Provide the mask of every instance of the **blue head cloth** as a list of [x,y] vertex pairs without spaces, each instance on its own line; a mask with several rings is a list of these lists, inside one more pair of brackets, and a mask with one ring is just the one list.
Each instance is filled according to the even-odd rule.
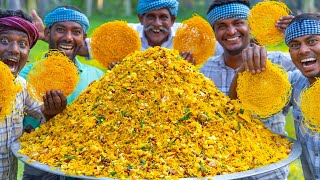
[[230,18],[234,18],[247,19],[248,15],[250,11],[249,7],[244,4],[236,2],[234,2],[232,3],[225,4],[223,5],[217,6],[210,11],[207,15],[207,19],[211,26],[213,26],[216,21],[226,19]]
[[176,0],[139,0],[137,7],[137,11],[139,15],[142,15],[150,11],[157,10],[164,8],[167,8],[172,16],[177,16],[178,12],[178,10],[179,2]]
[[78,11],[72,9],[68,9],[64,7],[59,7],[61,8],[58,8],[46,15],[46,16],[44,19],[44,23],[46,26],[47,27],[51,27],[54,23],[58,22],[67,21],[73,21],[79,23],[83,28],[84,32],[86,32],[88,30],[89,26],[89,21],[87,17],[82,13]]
[[316,34],[320,35],[320,22],[319,20],[309,19],[302,19],[304,20],[299,20],[295,21],[288,26],[285,31],[285,41],[288,46],[289,42],[298,37],[300,37],[306,35]]

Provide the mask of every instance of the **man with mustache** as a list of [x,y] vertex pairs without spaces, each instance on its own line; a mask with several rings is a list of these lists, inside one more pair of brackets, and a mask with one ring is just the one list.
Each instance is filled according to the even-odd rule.
[[[44,37],[47,41],[49,45],[49,49],[56,49],[66,54],[69,58],[76,66],[80,75],[80,79],[73,93],[67,97],[68,103],[74,102],[72,101],[79,96],[81,92],[87,88],[89,84],[98,79],[104,74],[104,72],[92,66],[84,64],[77,60],[76,55],[83,44],[85,40],[87,31],[89,27],[89,21],[87,17],[76,7],[72,6],[61,6],[48,13],[44,19],[44,22],[46,26],[44,30]],[[63,177],[58,177],[52,174],[41,171],[31,167],[32,166],[25,165],[25,169],[23,179],[25,180],[50,179],[54,179],[65,178]],[[28,132],[33,129],[27,125],[32,125],[34,128],[38,126],[32,119],[28,118],[26,124]],[[22,70],[21,74],[25,79],[32,67],[32,64],[27,66]]]
[[[22,85],[22,90],[16,95],[13,111],[3,119],[0,120],[0,179],[7,180],[12,180],[17,179],[17,174],[18,164],[17,159],[10,150],[10,147],[13,141],[17,140],[23,134],[23,119],[25,114],[26,114],[35,118],[42,123],[58,114],[66,107],[67,101],[61,90],[55,90],[47,91],[43,99],[43,104],[34,101],[28,93],[26,89],[26,82],[19,74],[20,70],[23,68],[27,61],[30,50],[36,43],[38,38],[38,32],[36,27],[32,23],[31,17],[20,10],[15,11],[9,10],[4,11],[0,10],[0,60],[8,66],[15,78],[15,83]],[[2,110],[1,103],[0,105],[0,111]]]

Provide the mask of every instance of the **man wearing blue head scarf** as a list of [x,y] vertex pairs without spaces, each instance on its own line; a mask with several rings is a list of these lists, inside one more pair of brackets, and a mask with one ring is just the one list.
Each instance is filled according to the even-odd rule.
[[[228,95],[232,80],[235,75],[239,70],[244,61],[249,60],[247,59],[254,61],[258,59],[267,57],[274,63],[282,65],[287,71],[291,71],[295,69],[294,65],[291,61],[289,54],[283,54],[280,52],[266,52],[265,48],[257,45],[250,43],[250,35],[251,31],[247,22],[247,18],[250,10],[250,4],[248,0],[214,0],[207,12],[207,20],[211,25],[215,33],[216,38],[223,48],[224,52],[223,54],[209,59],[201,68],[199,71],[212,80],[220,91]],[[285,117],[287,111],[283,112],[280,112],[270,118],[263,120],[263,124],[276,134],[281,134],[286,135],[285,128]],[[288,169],[286,168],[251,177],[249,179],[286,179],[288,174]],[[288,24],[293,17],[291,16],[281,18],[279,23],[275,24],[282,30],[285,29]]]
[[[44,22],[46,26],[43,37],[47,41],[49,45],[49,49],[56,49],[64,53],[74,62],[78,69],[80,75],[80,79],[73,93],[68,96],[67,99],[68,103],[71,103],[75,98],[79,96],[81,92],[87,88],[89,84],[95,80],[99,79],[104,73],[104,72],[94,67],[84,64],[77,60],[76,55],[84,43],[86,37],[86,33],[89,27],[89,21],[87,17],[77,8],[73,6],[63,6],[57,8],[52,11],[44,18]],[[25,180],[45,180],[66,179],[66,178],[35,169],[25,164],[25,168],[23,178]],[[30,64],[23,69],[20,73],[22,77],[26,78],[33,65],[34,64]],[[25,124],[29,129],[31,124],[34,128],[38,126],[38,124],[35,124],[33,119],[29,118],[25,119]]]
[[[317,81],[319,81],[320,75],[320,14],[308,13],[297,15],[290,23],[285,31],[285,41],[289,49],[291,58],[297,68],[298,69],[288,73],[289,77],[288,78],[292,86],[292,92],[289,104],[292,108],[292,114],[293,114],[296,137],[297,141],[302,145],[302,153],[300,157],[305,180],[320,180],[320,141],[319,126],[310,124],[309,123],[302,114],[300,96],[303,91],[313,85]],[[234,83],[231,94],[232,98],[236,98],[236,86]],[[248,69],[256,71],[256,67],[252,66]],[[265,59],[261,59],[260,64],[265,63]]]

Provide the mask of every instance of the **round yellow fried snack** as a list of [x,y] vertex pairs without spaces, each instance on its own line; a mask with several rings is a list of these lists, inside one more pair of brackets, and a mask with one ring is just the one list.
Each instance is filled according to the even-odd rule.
[[320,133],[320,110],[319,112],[320,106],[320,101],[319,97],[320,89],[320,79],[317,79],[315,83],[311,85],[311,87],[306,89],[302,92],[300,96],[301,106],[302,116],[303,114],[305,125],[311,130]]
[[49,51],[45,58],[35,63],[29,73],[26,79],[28,83],[27,85],[27,89],[30,95],[37,101],[41,102],[43,96],[47,90],[61,90],[65,96],[69,96],[74,90],[80,79],[77,67],[75,65],[67,56],[58,51]]
[[0,105],[2,108],[2,110],[0,112],[0,122],[4,121],[6,115],[8,115],[13,109],[13,104],[16,96],[18,92],[20,92],[22,88],[21,85],[15,82],[15,78],[6,64],[4,64],[1,60],[0,63]]
[[175,36],[173,40],[173,48],[181,52],[191,52],[195,60],[195,65],[202,64],[207,61],[209,57],[211,57],[214,53],[216,42],[214,33],[212,28],[208,22],[198,15],[195,15],[187,20],[183,21],[181,25],[177,29]]
[[273,46],[278,44],[283,41],[284,37],[284,32],[280,31],[275,25],[278,20],[283,16],[287,16],[290,11],[290,10],[283,2],[277,1],[270,1],[266,1],[260,2],[254,6],[253,7],[250,12],[248,16],[248,22],[251,29],[252,34],[255,38],[258,44],[265,46]]
[[91,43],[90,41],[91,51],[93,56],[102,66],[106,68],[113,62],[118,62],[120,61],[129,54],[141,49],[141,41],[138,32],[129,26],[126,22],[122,21],[115,21],[113,22],[109,22],[102,25],[94,30],[91,36]]
[[251,111],[255,114],[262,118],[266,118],[280,111],[287,103],[291,94],[291,85],[288,79],[288,75],[285,70],[280,67],[279,65],[273,64],[267,59],[266,66],[266,70],[258,74],[254,74],[246,71],[239,74],[237,88],[238,99],[242,102],[243,108]]

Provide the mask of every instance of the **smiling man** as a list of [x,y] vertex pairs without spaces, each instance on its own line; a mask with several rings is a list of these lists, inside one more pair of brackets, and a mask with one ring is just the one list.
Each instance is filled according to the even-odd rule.
[[[46,27],[44,31],[44,37],[47,41],[49,45],[49,49],[57,49],[62,52],[63,52],[68,56],[70,60],[74,62],[78,69],[80,75],[80,79],[73,93],[67,97],[68,103],[72,103],[75,98],[79,96],[81,92],[87,88],[89,84],[95,80],[99,79],[104,73],[104,72],[96,68],[82,63],[76,59],[76,55],[80,49],[86,37],[86,33],[89,27],[89,21],[87,17],[77,8],[73,6],[63,6],[55,9],[51,12],[45,17],[44,22]],[[64,179],[64,177],[57,177],[51,174],[36,169],[31,167],[32,166],[25,165],[25,169],[23,179],[25,180],[50,179]],[[24,124],[27,129],[32,129],[31,126],[34,128],[40,125],[31,118],[27,117]],[[25,67],[21,72],[21,76],[25,78],[31,69],[33,65],[32,64]]]
[[[229,94],[229,90],[233,78],[243,63],[248,58],[264,58],[268,57],[274,63],[282,65],[287,71],[291,71],[295,69],[295,67],[290,58],[289,54],[284,54],[280,52],[266,52],[265,47],[262,47],[255,44],[250,44],[250,35],[251,31],[247,22],[247,18],[250,11],[250,4],[248,0],[214,0],[207,12],[207,18],[213,29],[217,40],[223,48],[224,52],[222,55],[211,58],[203,65],[200,71],[202,73],[213,81],[218,89],[227,95]],[[285,135],[285,114],[288,112],[281,112],[271,117],[263,120],[264,125],[275,133]],[[250,179],[286,179],[288,174],[288,168],[278,169],[278,170],[256,176],[250,177]],[[279,23],[275,24],[280,30],[285,29],[294,16],[287,16],[280,19]],[[250,52],[246,58],[242,55],[249,47],[253,51],[247,51],[245,52]]]
[[[3,119],[0,119],[0,180],[17,179],[17,170],[18,166],[17,159],[10,150],[10,147],[13,141],[17,140],[22,135],[23,129],[23,119],[25,114],[26,114],[35,118],[40,122],[44,122],[62,111],[66,107],[67,101],[61,91],[55,90],[47,91],[43,99],[43,104],[34,101],[28,93],[26,89],[26,83],[24,79],[19,76],[19,71],[23,68],[27,61],[30,50],[36,43],[38,38],[38,32],[35,26],[33,25],[30,17],[20,10],[14,11],[10,10],[4,11],[0,10],[0,60],[8,66],[15,77],[15,82],[22,86],[22,91],[16,95],[15,103],[13,103],[13,111]],[[0,103],[0,112],[2,108]]]

